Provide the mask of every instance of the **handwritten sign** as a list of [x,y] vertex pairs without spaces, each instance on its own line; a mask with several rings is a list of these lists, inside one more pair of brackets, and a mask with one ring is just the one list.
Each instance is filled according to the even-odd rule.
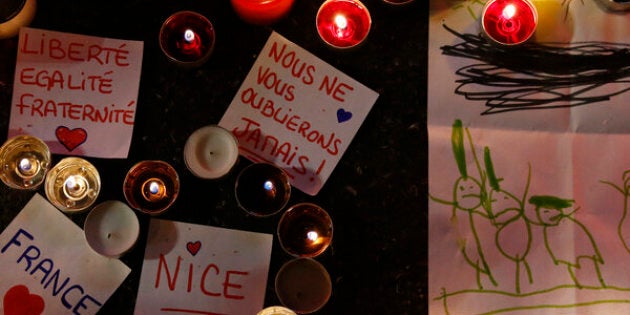
[[9,131],[9,138],[21,134],[28,134],[39,137],[48,144],[52,153],[78,155],[105,158],[126,158],[129,149],[134,123],[141,68],[143,42],[112,39],[73,34],[30,28],[21,28],[19,39]]
[[378,94],[274,32],[268,40],[219,124],[232,131],[239,140],[240,154],[255,162],[267,161],[282,167],[290,177],[292,185],[310,195],[316,195],[327,180],[376,100]]
[[156,219],[152,219],[150,223],[144,260],[136,304],[135,314],[175,313],[180,314],[255,314],[263,308],[272,244],[272,235],[242,231]]
[[2,281],[0,281],[0,313],[7,315],[30,314],[95,314],[130,273],[130,269],[119,260],[107,258],[92,251],[85,240],[83,231],[39,194],[35,194],[24,208],[0,235],[0,266],[2,266]]

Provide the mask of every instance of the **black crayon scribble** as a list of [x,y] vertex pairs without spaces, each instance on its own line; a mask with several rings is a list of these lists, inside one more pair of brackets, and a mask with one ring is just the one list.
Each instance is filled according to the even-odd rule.
[[493,114],[512,111],[572,107],[607,101],[613,97],[630,90],[630,45],[622,43],[594,42],[558,43],[527,43],[516,47],[502,46],[492,43],[483,36],[470,34],[461,34],[444,24],[443,27],[464,42],[453,45],[446,45],[441,47],[443,55],[472,59],[481,62],[460,68],[455,73],[462,78],[457,80],[456,94],[465,96],[468,100],[484,101],[487,108],[481,115]]

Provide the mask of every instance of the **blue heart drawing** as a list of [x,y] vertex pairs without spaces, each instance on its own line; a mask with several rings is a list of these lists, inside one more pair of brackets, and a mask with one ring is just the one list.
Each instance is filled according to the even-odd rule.
[[350,120],[352,116],[352,113],[341,108],[337,110],[337,119],[339,123],[341,123]]

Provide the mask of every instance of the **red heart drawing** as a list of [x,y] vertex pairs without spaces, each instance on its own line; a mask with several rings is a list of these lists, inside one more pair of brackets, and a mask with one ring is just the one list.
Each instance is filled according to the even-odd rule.
[[197,242],[188,242],[187,245],[187,250],[194,256],[198,253],[201,247],[201,242],[199,241],[195,241]]
[[85,129],[81,128],[76,128],[72,130],[65,126],[60,126],[56,128],[55,134],[59,142],[65,146],[70,152],[87,140],[87,133]]
[[41,296],[34,294],[30,294],[29,289],[24,285],[15,285],[6,292],[3,299],[4,311],[4,315],[38,315],[43,313],[45,304],[43,299]]

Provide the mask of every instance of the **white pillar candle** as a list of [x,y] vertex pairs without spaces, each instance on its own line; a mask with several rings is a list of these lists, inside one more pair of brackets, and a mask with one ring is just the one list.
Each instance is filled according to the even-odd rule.
[[35,16],[36,8],[36,0],[11,0],[8,4],[2,3],[4,7],[0,16],[0,39],[4,39],[13,37],[17,35],[20,27],[29,25]]
[[133,210],[124,203],[116,200],[110,200],[102,203],[96,206],[91,210],[86,219],[84,225],[84,229],[86,240],[90,247],[96,252],[106,257],[118,258],[130,250],[135,244],[138,238],[140,229],[138,219]]
[[208,179],[216,179],[224,176],[232,169],[236,162],[239,154],[238,142],[235,136],[228,130],[217,125],[210,125],[201,128],[192,133],[187,140],[184,150],[184,159],[188,169],[197,177]]

